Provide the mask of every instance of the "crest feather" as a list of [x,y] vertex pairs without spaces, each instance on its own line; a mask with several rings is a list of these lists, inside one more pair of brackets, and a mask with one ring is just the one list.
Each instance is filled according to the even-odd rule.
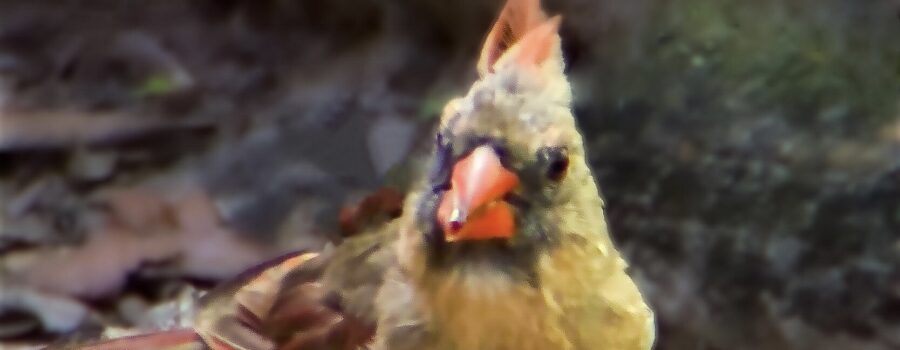
[[546,16],[540,6],[540,0],[508,0],[490,31],[483,46],[478,64],[478,72],[482,76],[493,72],[493,65],[513,46],[533,30],[547,23]]

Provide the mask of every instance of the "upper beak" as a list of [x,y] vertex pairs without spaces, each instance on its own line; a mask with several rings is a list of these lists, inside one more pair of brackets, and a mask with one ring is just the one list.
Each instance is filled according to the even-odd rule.
[[511,238],[515,231],[515,223],[512,210],[508,203],[502,201],[503,197],[518,186],[519,180],[515,174],[503,167],[497,154],[491,146],[484,145],[473,150],[470,155],[460,160],[454,165],[451,176],[451,188],[444,194],[438,209],[437,218],[444,231],[447,241],[486,239],[497,238]]

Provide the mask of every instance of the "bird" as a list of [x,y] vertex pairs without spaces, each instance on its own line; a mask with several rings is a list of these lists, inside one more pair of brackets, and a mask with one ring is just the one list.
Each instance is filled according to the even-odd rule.
[[654,315],[628,271],[628,265],[610,237],[601,194],[587,161],[585,142],[572,111],[572,90],[566,74],[559,30],[561,16],[547,17],[538,0],[508,0],[486,37],[476,65],[478,78],[465,94],[447,102],[436,128],[427,171],[403,200],[402,210],[396,217],[368,226],[327,250],[290,255],[223,287],[201,307],[192,341],[200,340],[213,349],[245,349],[504,350],[508,349],[621,350],[651,350],[656,336]]

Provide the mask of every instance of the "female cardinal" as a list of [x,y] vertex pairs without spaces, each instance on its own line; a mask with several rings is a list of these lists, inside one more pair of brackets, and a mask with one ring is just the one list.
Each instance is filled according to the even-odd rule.
[[401,217],[350,238],[329,253],[296,255],[253,279],[232,283],[226,298],[213,299],[201,313],[196,329],[207,345],[216,349],[352,349],[362,347],[390,350],[527,350],[531,349],[612,350],[650,349],[655,339],[654,316],[625,270],[626,264],[609,237],[601,198],[586,160],[584,144],[572,114],[570,85],[565,77],[559,34],[560,17],[546,18],[537,0],[509,0],[487,37],[478,64],[479,78],[465,96],[450,101],[443,113],[435,141],[430,174],[418,184],[418,190],[406,197]]

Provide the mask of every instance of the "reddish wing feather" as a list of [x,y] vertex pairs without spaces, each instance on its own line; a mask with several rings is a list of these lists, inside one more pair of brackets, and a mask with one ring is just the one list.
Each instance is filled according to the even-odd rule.
[[366,227],[380,224],[386,221],[400,216],[403,202],[403,195],[395,189],[391,188],[383,188],[367,196],[354,206],[343,207],[339,214],[339,221],[342,232],[345,237],[351,236],[359,232]]
[[203,324],[211,325],[197,330],[210,346],[225,349],[253,350],[274,349],[296,350],[333,349],[355,349],[367,342],[373,334],[372,330],[342,313],[327,300],[327,294],[319,280],[329,257],[317,254],[309,253],[289,257],[262,271],[230,295],[230,310],[206,313],[215,320],[198,321],[198,325]]

